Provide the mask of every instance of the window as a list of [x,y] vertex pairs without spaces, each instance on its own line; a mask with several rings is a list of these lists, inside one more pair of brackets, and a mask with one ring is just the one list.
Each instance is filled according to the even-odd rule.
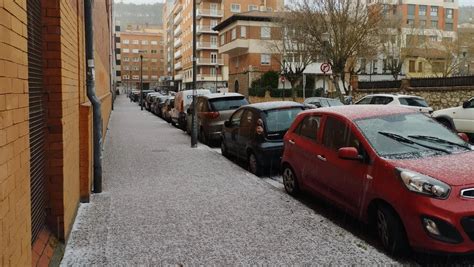
[[137,66],[132,66],[132,70],[134,71],[138,71],[139,69],[139,67]]
[[217,39],[218,41],[217,36],[212,36],[210,37],[211,45],[212,46],[217,46]]
[[139,49],[132,49],[132,53],[136,53],[135,54],[139,53]]
[[453,19],[453,9],[446,9],[446,18],[449,19]]
[[408,19],[407,21],[407,25],[412,26],[414,26],[414,20],[412,19]]
[[123,49],[122,52],[124,53],[128,53],[131,51],[128,49]]
[[151,45],[158,45],[158,42],[156,41],[151,41],[151,43],[150,41]]
[[269,54],[261,54],[261,64],[264,65],[270,65],[271,61],[271,55]]
[[426,16],[427,8],[427,6],[425,5],[420,5],[419,8],[419,16]]
[[217,74],[216,69],[217,68],[210,68],[210,75],[212,76],[216,76],[216,72]]
[[448,31],[453,31],[453,23],[446,23],[445,26],[445,30]]
[[258,11],[258,9],[259,9],[257,5],[249,5],[248,7],[248,11]]
[[296,130],[296,134],[308,138],[308,139],[316,141],[317,139],[317,134],[319,129],[320,123],[320,116],[312,116],[310,115],[303,119],[303,120],[300,124]]
[[346,147],[351,147],[360,148],[360,142],[356,138],[352,132],[349,126],[339,120],[332,117],[328,117],[326,121],[325,126],[323,138],[323,145],[328,148],[332,150],[337,151],[341,148]]
[[123,44],[129,44],[130,42],[130,40],[123,40]]
[[436,6],[431,6],[431,11],[430,13],[431,17],[437,17],[438,15],[438,7]]
[[123,57],[123,61],[125,62],[129,62],[129,57]]
[[271,28],[269,27],[263,26],[265,27],[261,27],[261,38],[263,39],[267,39],[271,38]]
[[426,20],[420,20],[420,26],[421,28],[425,28],[426,26]]
[[231,40],[235,40],[236,38],[236,32],[237,34],[236,29],[237,28],[233,28],[231,32]]
[[416,72],[416,67],[415,69],[416,62],[414,60],[410,60],[409,63],[409,72],[411,73]]
[[217,63],[217,53],[213,52],[210,54],[211,59],[211,63]]
[[152,55],[153,54],[157,54],[157,50],[151,50]]
[[400,104],[410,106],[423,107],[427,107],[429,106],[425,100],[421,98],[417,98],[411,97],[413,98],[399,98],[399,100]]
[[130,70],[130,68],[127,64],[127,66],[124,66],[124,70],[128,70],[126,71]]
[[240,31],[240,37],[245,38],[246,36],[246,26],[241,26]]
[[221,45],[224,45],[225,43],[225,35],[221,35],[220,37],[221,41]]
[[370,104],[372,100],[372,97],[366,97],[360,100],[355,104],[359,105],[363,105]]
[[240,4],[236,4],[232,3],[231,6],[231,12],[235,13],[239,13],[240,11]]
[[414,16],[415,14],[415,5],[411,4],[409,4],[408,7],[408,15],[410,16]]
[[438,21],[433,21],[432,19],[431,23],[431,27],[434,29],[437,29],[438,27]]
[[152,61],[151,62],[155,63],[158,62],[158,59],[154,58],[150,60]]
[[435,35],[433,35],[429,37],[431,42],[436,42],[437,40],[437,36]]
[[148,41],[146,40],[142,40],[141,43],[143,45],[148,45]]
[[139,40],[134,40],[133,39],[132,44],[139,44]]
[[423,62],[418,62],[418,72],[421,72],[419,73],[423,72]]
[[388,104],[393,101],[393,98],[391,97],[379,96],[375,96],[377,97],[374,97],[371,104],[378,105],[384,105]]
[[230,120],[232,124],[232,127],[240,126],[240,123],[242,115],[244,111],[244,109],[242,109],[236,112],[235,113],[231,118]]
[[133,62],[139,62],[140,61],[139,57],[134,57],[133,60]]

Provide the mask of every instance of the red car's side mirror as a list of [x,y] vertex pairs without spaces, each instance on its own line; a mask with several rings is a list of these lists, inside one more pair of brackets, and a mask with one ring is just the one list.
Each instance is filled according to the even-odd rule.
[[470,141],[468,136],[466,135],[468,134],[462,133],[458,133],[458,136],[464,141],[468,143],[470,142],[468,141]]
[[349,160],[361,160],[362,158],[359,154],[358,150],[354,147],[343,147],[338,150],[338,157],[342,159]]

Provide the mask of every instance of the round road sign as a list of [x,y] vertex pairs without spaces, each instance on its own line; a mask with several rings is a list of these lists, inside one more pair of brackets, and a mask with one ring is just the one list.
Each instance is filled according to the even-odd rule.
[[323,73],[325,74],[329,72],[330,70],[331,72],[331,65],[328,63],[324,63],[320,66],[322,67],[320,68]]

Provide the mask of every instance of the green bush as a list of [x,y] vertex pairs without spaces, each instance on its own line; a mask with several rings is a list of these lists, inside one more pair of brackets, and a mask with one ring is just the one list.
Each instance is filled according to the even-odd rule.
[[284,89],[286,90],[276,88],[272,88],[270,91],[270,96],[276,98],[280,98],[284,96],[286,98],[292,97],[291,96],[291,89]]
[[265,96],[265,92],[268,91],[264,88],[258,87],[254,86],[256,87],[251,87],[249,90],[249,95],[252,96],[263,97]]

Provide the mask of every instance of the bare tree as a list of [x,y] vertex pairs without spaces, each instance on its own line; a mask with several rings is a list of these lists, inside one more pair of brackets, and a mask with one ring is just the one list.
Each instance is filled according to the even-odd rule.
[[307,38],[307,43],[306,47],[312,52],[314,58],[321,58],[331,64],[332,68],[332,79],[338,94],[341,92],[339,84],[342,84],[345,93],[351,95],[351,86],[346,83],[346,75],[354,71],[354,64],[349,64],[356,59],[373,54],[377,54],[377,49],[379,46],[379,40],[380,24],[382,16],[380,5],[375,5],[368,7],[365,0],[295,0],[290,9],[290,13],[294,14],[298,21],[295,23]]
[[309,40],[301,29],[301,25],[304,21],[300,19],[301,13],[297,11],[281,13],[272,20],[279,25],[280,34],[281,38],[269,42],[270,49],[274,52],[273,56],[276,61],[280,64],[281,74],[284,77],[290,82],[292,99],[296,101],[296,88],[301,81],[304,72],[308,65],[313,64],[313,53],[308,48],[308,44]]
[[424,58],[431,67],[431,71],[434,76],[446,78],[454,74],[459,72],[459,69],[462,63],[462,61],[460,57],[461,53],[461,46],[458,39],[444,38],[441,41],[437,40],[424,40],[422,47],[424,54]]

